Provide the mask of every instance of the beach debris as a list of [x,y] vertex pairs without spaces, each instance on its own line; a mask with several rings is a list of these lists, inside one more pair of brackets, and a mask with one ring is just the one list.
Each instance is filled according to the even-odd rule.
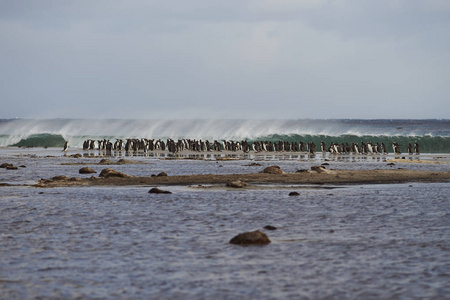
[[299,196],[300,194],[298,192],[294,191],[292,192],[291,193],[290,191],[289,196]]
[[263,232],[259,230],[255,230],[257,231],[247,232],[241,233],[234,237],[228,242],[232,244],[243,245],[263,245],[268,244],[271,242],[267,235]]
[[86,174],[97,173],[96,171],[89,167],[84,167],[80,169],[79,168],[79,173],[82,174]]
[[279,166],[268,166],[270,167],[266,167],[262,172],[262,173],[273,174],[282,174],[284,173]]
[[126,174],[115,170],[111,168],[105,168],[107,169],[103,169],[100,174],[99,177],[109,178],[112,177],[119,177],[121,178],[130,177],[130,176]]
[[150,189],[148,193],[163,194],[172,194],[172,192],[164,190],[154,187],[155,188]]
[[239,180],[235,180],[237,181],[231,181],[226,183],[227,188],[228,187],[235,188],[242,188],[246,186],[247,186],[246,182]]
[[276,227],[271,225],[268,225],[264,227],[264,229],[269,230],[276,230],[277,228]]

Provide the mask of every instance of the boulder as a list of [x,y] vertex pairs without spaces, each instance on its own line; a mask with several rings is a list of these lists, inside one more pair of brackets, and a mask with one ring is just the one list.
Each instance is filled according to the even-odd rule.
[[282,174],[284,173],[279,166],[270,166],[266,168],[262,171],[262,173],[273,174]]
[[242,188],[246,186],[247,185],[244,181],[238,180],[236,181],[231,181],[227,183],[226,184],[227,187],[236,188]]
[[81,174],[86,174],[97,173],[96,171],[91,168],[87,167],[84,167],[80,169],[79,172]]
[[118,164],[134,164],[134,161],[125,159],[119,159],[117,163]]
[[101,159],[101,160],[98,164],[104,165],[108,165],[112,164],[111,160],[107,159]]
[[106,168],[108,169],[103,169],[100,174],[99,177],[109,178],[112,177],[119,177],[121,178],[130,177],[130,176],[126,174],[115,170],[111,168]]
[[247,232],[239,234],[231,239],[229,243],[233,244],[242,245],[263,245],[268,244],[271,242],[267,235],[263,232],[259,230],[256,231],[248,232]]
[[163,194],[172,194],[172,192],[163,190],[160,189],[155,187],[155,188],[150,189],[148,193]]

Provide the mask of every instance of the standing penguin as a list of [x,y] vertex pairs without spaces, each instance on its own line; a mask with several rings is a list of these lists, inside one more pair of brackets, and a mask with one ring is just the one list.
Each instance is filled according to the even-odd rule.
[[68,141],[65,141],[64,148],[63,146],[63,150],[65,153],[68,149]]
[[417,142],[416,140],[414,143],[414,150],[416,155],[419,155],[420,153],[420,147],[418,143]]
[[413,154],[413,147],[411,143],[409,143],[408,146],[408,154],[411,155]]

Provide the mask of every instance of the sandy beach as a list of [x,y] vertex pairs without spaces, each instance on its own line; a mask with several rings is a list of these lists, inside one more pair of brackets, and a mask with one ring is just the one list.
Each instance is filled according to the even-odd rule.
[[222,185],[235,181],[241,181],[248,184],[244,188],[248,188],[252,185],[254,186],[268,184],[347,184],[374,183],[393,183],[416,182],[446,182],[450,181],[450,172],[415,171],[404,169],[398,169],[394,170],[378,170],[362,171],[340,170],[329,170],[329,172],[319,173],[314,171],[310,171],[295,173],[273,174],[260,173],[221,175],[215,174],[199,175],[169,176],[135,177],[137,176],[113,177],[100,177],[82,178],[61,176],[40,180],[34,187],[57,187],[80,186],[123,186],[146,185],[156,186],[173,185],[205,185],[209,184]]

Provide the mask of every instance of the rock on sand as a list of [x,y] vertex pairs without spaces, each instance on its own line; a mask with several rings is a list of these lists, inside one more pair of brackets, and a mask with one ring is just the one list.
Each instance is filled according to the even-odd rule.
[[86,174],[97,173],[96,171],[91,168],[87,167],[84,167],[80,169],[79,172],[81,174]]
[[106,168],[108,169],[103,169],[100,174],[99,177],[109,178],[112,177],[122,177],[120,178],[130,177],[130,176],[126,174],[115,170],[111,168]]
[[271,242],[267,235],[263,232],[259,230],[256,230],[256,231],[241,233],[231,239],[229,243],[233,244],[242,245],[263,245],[268,244]]
[[279,166],[270,166],[266,168],[262,171],[262,173],[273,174],[282,174],[284,173]]

